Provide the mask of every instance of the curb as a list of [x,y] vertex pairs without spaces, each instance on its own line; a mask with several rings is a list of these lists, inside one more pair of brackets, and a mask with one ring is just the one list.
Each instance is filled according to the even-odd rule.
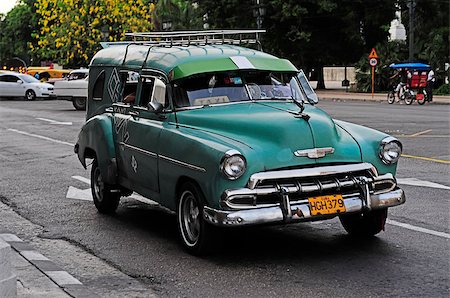
[[14,272],[13,267],[11,261],[12,258],[11,247],[8,243],[4,242],[0,236],[0,269],[1,267],[0,274],[0,297],[17,297],[17,278]]
[[[326,101],[348,101],[350,102],[354,101],[367,102],[380,103],[384,103],[388,104],[387,100],[385,99],[371,99],[357,98],[353,98],[333,97],[320,97],[319,95],[319,102],[323,100]],[[424,105],[449,105],[450,103],[450,102],[441,101],[443,102],[441,102],[433,100],[431,103],[429,102]],[[418,105],[413,103],[412,105]],[[399,103],[395,103],[393,105],[397,104]]]
[[[29,244],[13,234],[7,233],[0,233],[0,242],[2,239],[24,258],[31,264],[44,274],[70,296],[77,298],[78,297],[99,297],[98,295],[91,292],[77,279],[37,251]],[[0,290],[0,297],[11,297],[7,295],[3,295]],[[16,282],[14,279],[14,286],[16,286]]]

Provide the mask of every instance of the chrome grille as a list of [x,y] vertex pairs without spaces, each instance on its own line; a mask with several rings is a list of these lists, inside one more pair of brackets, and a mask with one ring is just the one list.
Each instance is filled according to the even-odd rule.
[[275,171],[257,173],[251,176],[246,188],[231,190],[227,190],[223,193],[221,203],[224,208],[235,209],[247,209],[280,205],[284,193],[288,197],[283,199],[293,203],[298,202],[307,202],[307,198],[323,195],[332,195],[339,194],[345,197],[351,196],[355,197],[359,197],[367,201],[368,194],[377,194],[393,190],[396,186],[395,178],[390,174],[386,174],[378,177],[371,164],[366,163],[358,164],[330,166],[302,169]]

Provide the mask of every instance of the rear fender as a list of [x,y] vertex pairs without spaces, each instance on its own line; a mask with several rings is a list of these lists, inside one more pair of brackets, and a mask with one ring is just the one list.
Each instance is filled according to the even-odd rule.
[[84,168],[87,168],[86,159],[92,158],[96,158],[102,175],[106,183],[111,184],[117,184],[117,165],[114,141],[113,126],[113,119],[111,115],[105,114],[101,114],[93,117],[87,121],[80,131],[77,142],[75,146],[75,151],[77,154],[80,161]]

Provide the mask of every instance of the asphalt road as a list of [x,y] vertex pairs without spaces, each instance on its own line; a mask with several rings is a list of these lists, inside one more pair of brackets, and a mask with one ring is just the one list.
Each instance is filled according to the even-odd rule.
[[[390,209],[386,231],[371,240],[362,241],[348,237],[337,219],[322,222],[232,230],[223,234],[224,244],[213,256],[198,258],[186,254],[178,242],[175,217],[138,201],[127,199],[122,202],[115,216],[105,216],[98,214],[92,202],[66,198],[69,187],[83,190],[89,187],[80,177],[89,178],[89,172],[83,169],[73,152],[72,146],[84,121],[84,113],[74,110],[70,102],[58,101],[30,101],[0,101],[0,199],[23,217],[43,227],[42,239],[63,239],[80,247],[137,280],[146,288],[162,297],[286,297],[290,296],[313,297],[448,297],[450,293],[450,224],[450,105],[405,106],[380,103],[323,101],[318,105],[338,119],[365,125],[395,135],[403,142],[405,156],[400,161],[398,175],[407,196],[407,204]],[[118,288],[119,281],[102,278],[102,272],[87,271],[89,260],[79,260],[69,252],[55,247],[47,247],[48,253],[67,266],[66,270],[94,291],[100,287],[105,294],[109,286]],[[17,230],[21,227],[8,227]],[[127,295],[125,286],[123,296]]]

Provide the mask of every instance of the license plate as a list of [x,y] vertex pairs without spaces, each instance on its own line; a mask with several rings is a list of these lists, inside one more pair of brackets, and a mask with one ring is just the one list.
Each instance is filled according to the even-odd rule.
[[340,213],[345,212],[346,210],[342,196],[343,195],[328,195],[324,196],[320,196],[308,198],[310,210],[312,216],[318,215],[322,215]]

